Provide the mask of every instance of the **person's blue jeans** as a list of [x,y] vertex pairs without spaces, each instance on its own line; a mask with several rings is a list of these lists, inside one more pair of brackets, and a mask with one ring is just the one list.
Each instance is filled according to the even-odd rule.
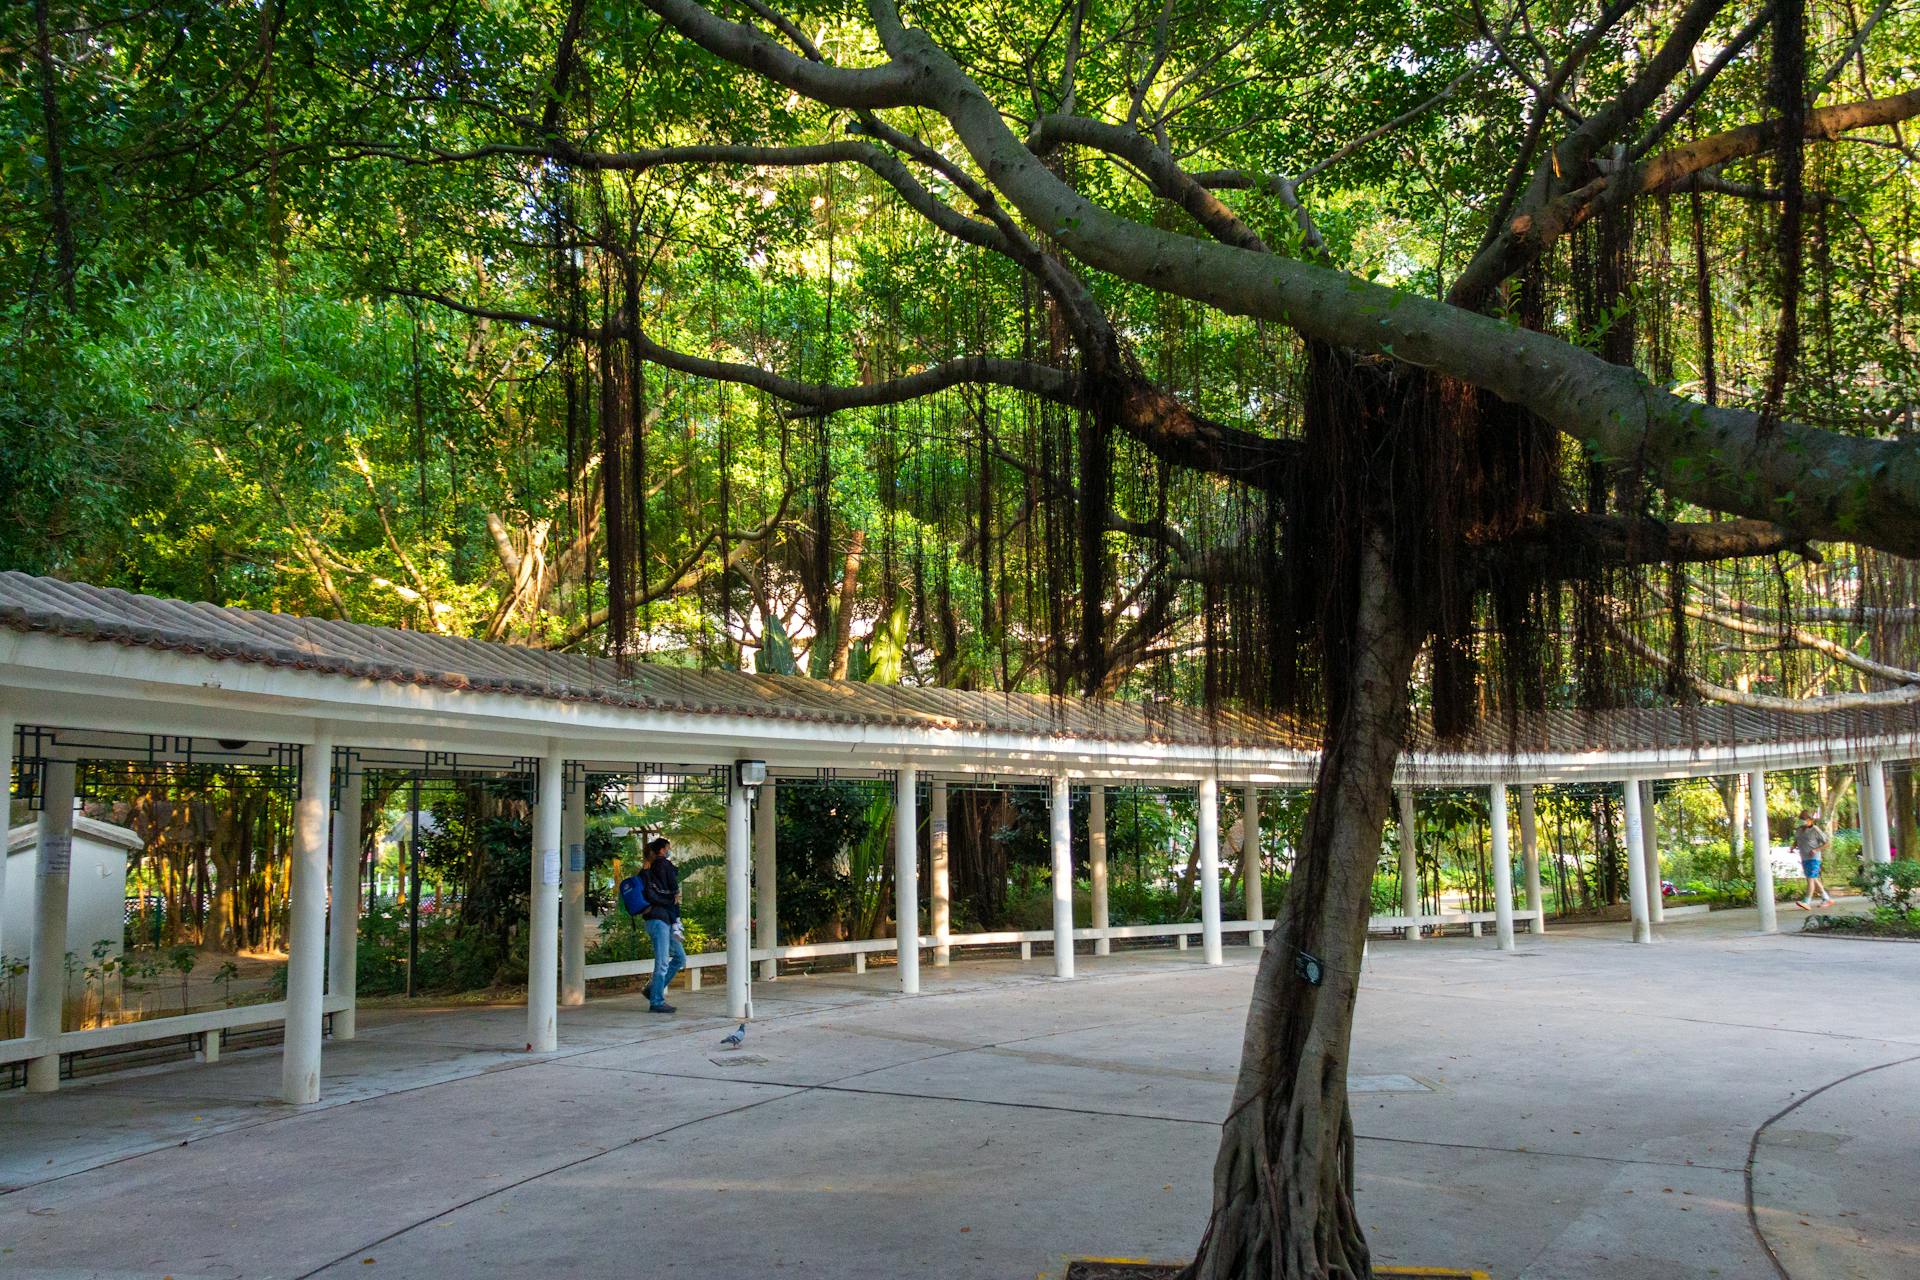
[[647,992],[650,1005],[657,1007],[665,1002],[666,992],[672,980],[686,965],[686,954],[683,943],[674,934],[670,922],[648,918],[644,923],[652,945],[654,961],[653,974]]

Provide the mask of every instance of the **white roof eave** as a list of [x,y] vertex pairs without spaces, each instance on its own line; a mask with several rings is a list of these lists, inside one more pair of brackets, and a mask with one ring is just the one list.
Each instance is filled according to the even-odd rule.
[[[604,703],[373,680],[107,642],[0,631],[0,710],[18,722],[137,733],[311,743],[323,725],[338,745],[408,751],[460,751],[517,757],[542,755],[556,745],[571,758],[614,768],[640,762],[697,766],[758,758],[784,769],[889,770],[911,764],[940,773],[1011,776],[1064,775],[1087,779],[1189,781],[1213,775],[1229,782],[1295,787],[1312,783],[1318,753],[872,723],[628,708]],[[1409,751],[1396,772],[1402,785],[1470,785],[1712,775],[1920,755],[1914,734],[1888,737],[1754,745],[1600,751],[1449,754]]]

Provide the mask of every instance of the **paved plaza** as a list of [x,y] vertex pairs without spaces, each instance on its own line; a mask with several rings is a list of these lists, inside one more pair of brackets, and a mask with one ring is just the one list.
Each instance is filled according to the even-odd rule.
[[[1193,950],[1082,957],[1080,979],[1054,981],[1048,961],[976,961],[923,970],[924,996],[894,995],[889,969],[756,984],[756,1017],[741,1051],[721,1050],[723,991],[687,995],[675,1020],[650,1016],[639,997],[610,997],[562,1013],[559,1053],[511,1052],[526,1024],[520,1007],[363,1014],[360,1039],[326,1047],[324,1103],[297,1109],[278,1102],[279,1054],[269,1049],[75,1084],[52,1096],[0,1095],[0,1275],[11,1277],[600,1276],[992,1278],[1058,1275],[1072,1254],[1176,1257],[1191,1250],[1204,1216],[1211,1159],[1235,1067],[1254,954],[1232,947],[1225,968],[1207,969]],[[1362,1211],[1381,1262],[1481,1267],[1497,1279],[1775,1276],[1762,1235],[1791,1278],[1920,1276],[1920,946],[1750,934],[1751,912],[1665,925],[1660,946],[1632,947],[1621,925],[1558,930],[1503,956],[1489,939],[1375,943],[1366,973],[1353,1060]]]

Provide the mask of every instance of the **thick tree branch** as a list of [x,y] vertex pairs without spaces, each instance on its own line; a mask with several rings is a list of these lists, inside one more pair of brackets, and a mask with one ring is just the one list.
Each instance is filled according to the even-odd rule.
[[1854,652],[1846,646],[1800,627],[1781,628],[1764,622],[1749,620],[1719,612],[1689,600],[1682,608],[1688,616],[1740,634],[1778,638],[1783,635],[1796,645],[1820,653],[1864,674],[1903,685],[1920,684],[1920,673],[1879,662]]
[[[1232,314],[1265,318],[1354,351],[1386,355],[1485,388],[1589,445],[1600,459],[1633,463],[1671,495],[1704,507],[1775,523],[1802,539],[1856,540],[1901,554],[1920,555],[1920,454],[1901,442],[1860,439],[1784,422],[1762,437],[1755,414],[1692,402],[1653,385],[1640,372],[1607,362],[1556,338],[1323,267],[1146,227],[1103,209],[1062,181],[1010,131],[996,106],[928,35],[902,27],[887,0],[873,0],[871,10],[896,70],[904,68],[916,100],[944,115],[987,179],[1022,214],[1088,267]],[[674,28],[752,70],[756,56],[689,0],[647,0]],[[1649,94],[1686,28],[1685,21],[1639,82]],[[1688,19],[1704,24],[1718,0],[1694,0]]]
[[[1480,255],[1448,294],[1454,305],[1468,305],[1484,283],[1490,287],[1533,259],[1596,211],[1605,200],[1680,191],[1697,182],[1701,190],[1725,189],[1729,195],[1746,192],[1718,187],[1699,176],[1730,161],[1771,150],[1779,134],[1778,122],[1769,120],[1745,125],[1693,141],[1636,166],[1621,165],[1512,218],[1502,231],[1497,248]],[[1897,96],[1826,107],[1808,113],[1805,134],[1809,141],[1832,141],[1860,129],[1896,124],[1920,114],[1920,89]]]
[[[1778,122],[1766,119],[1689,142],[1647,162],[1634,171],[1636,193],[1651,194],[1670,189],[1687,176],[1772,149],[1779,133]],[[1920,88],[1899,95],[1830,106],[1807,112],[1805,135],[1809,141],[1832,141],[1856,130],[1900,123],[1920,114]]]
[[[1696,695],[1706,700],[1754,709],[1800,715],[1818,715],[1833,711],[1881,709],[1920,702],[1920,685],[1903,685],[1894,689],[1870,692],[1829,694],[1809,697],[1789,697],[1755,693],[1715,684],[1697,675],[1683,671],[1678,673]],[[1676,668],[1670,656],[1616,627],[1614,633],[1631,653],[1670,672]]]
[[1614,365],[1554,337],[1313,264],[1226,246],[1141,225],[1098,206],[1059,179],[1010,132],[993,104],[930,38],[918,31],[898,35],[893,56],[913,64],[930,96],[1002,195],[1087,266],[1226,312],[1270,320],[1351,350],[1386,355],[1485,388],[1592,446],[1597,457],[1640,465],[1648,479],[1682,501],[1779,525],[1801,539],[1857,540],[1901,554],[1920,554],[1920,454],[1902,442],[1861,439],[1783,422],[1762,442],[1755,414],[1692,402],[1653,385],[1639,371]]
[[847,69],[809,60],[785,50],[755,28],[723,19],[691,0],[645,0],[649,6],[680,33],[717,56],[826,106],[865,110],[928,104],[918,71],[895,62],[869,68]]
[[1124,159],[1143,175],[1158,195],[1182,208],[1212,236],[1223,243],[1264,253],[1269,250],[1259,235],[1241,221],[1236,214],[1179,165],[1172,155],[1136,129],[1075,116],[1047,115],[1034,121],[1026,143],[1041,158],[1062,144],[1085,146]]
[[1708,65],[1689,84],[1678,100],[1670,106],[1629,151],[1629,158],[1637,161],[1653,148],[1692,108],[1725,68],[1756,39],[1761,30],[1773,19],[1773,6],[1769,4],[1762,8],[1720,51]]
[[[1480,310],[1498,286],[1535,258],[1564,228],[1552,229],[1552,235],[1542,240],[1548,213],[1562,203],[1567,190],[1592,180],[1594,160],[1618,140],[1687,66],[1701,37],[1728,0],[1690,0],[1659,49],[1612,99],[1582,121],[1536,165],[1525,193],[1509,215],[1509,201],[1517,186],[1512,180],[1529,158],[1542,115],[1536,111],[1524,149],[1479,250],[1448,291],[1447,300],[1457,306]],[[1591,50],[1598,38],[1634,5],[1634,0],[1617,0],[1557,74],[1549,90],[1556,91]]]
[[1704,523],[1668,522],[1649,518],[1565,512],[1549,513],[1523,532],[1484,546],[1485,555],[1511,566],[1517,559],[1545,578],[1583,576],[1596,566],[1626,566],[1680,563],[1708,563],[1791,551],[1817,562],[1821,557],[1802,539],[1770,522],[1746,519]]
[[1080,379],[1068,372],[1030,361],[981,356],[959,357],[911,374],[870,384],[838,385],[807,382],[788,378],[758,366],[713,359],[677,351],[655,342],[642,331],[633,336],[643,356],[654,363],[697,377],[755,387],[779,399],[812,412],[828,412],[901,403],[966,383],[1003,386],[1076,407],[1083,403]]

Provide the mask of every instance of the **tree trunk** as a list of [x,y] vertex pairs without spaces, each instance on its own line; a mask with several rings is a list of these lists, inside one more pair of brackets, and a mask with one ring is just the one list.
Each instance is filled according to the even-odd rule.
[[239,805],[229,804],[216,821],[211,843],[211,857],[214,879],[207,922],[202,943],[218,951],[237,951],[236,935],[238,847],[243,816],[237,817],[232,810]]
[[1915,788],[1914,772],[1911,764],[1890,767],[1889,774],[1893,799],[1895,856],[1912,859],[1920,856],[1920,849],[1916,849]]
[[1744,834],[1745,826],[1743,802],[1744,792],[1741,778],[1737,776],[1715,778],[1714,784],[1726,811],[1729,834],[1729,877],[1738,879],[1744,863]]
[[848,671],[853,615],[857,594],[858,579],[864,549],[865,533],[864,529],[854,529],[845,560],[838,602],[834,617],[834,630],[828,679],[845,680]]
[[[1390,572],[1386,531],[1375,522],[1363,531],[1351,657],[1338,671],[1342,686],[1330,724],[1307,827],[1274,941],[1262,955],[1243,1045],[1240,1075],[1215,1166],[1213,1212],[1189,1280],[1313,1280],[1371,1275],[1371,1260],[1353,1203],[1354,1135],[1347,1093],[1348,1051],[1373,874],[1392,800],[1392,774],[1406,728],[1408,683],[1421,635]],[[1311,985],[1301,973],[1304,952],[1324,965],[1324,985]]]
[[994,834],[1011,821],[1006,795],[1002,792],[956,791],[950,802],[950,868],[953,902],[970,907],[974,919],[982,925],[1002,922],[1006,905],[1007,858],[1004,844]]
[[1191,907],[1197,880],[1200,852],[1196,836],[1196,842],[1190,851],[1188,860],[1178,882],[1178,894],[1175,911],[1176,918],[1184,920]]

